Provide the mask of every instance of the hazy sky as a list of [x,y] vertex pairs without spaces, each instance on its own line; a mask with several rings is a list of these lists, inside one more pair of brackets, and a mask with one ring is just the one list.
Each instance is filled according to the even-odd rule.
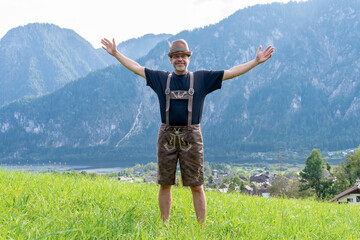
[[[114,37],[117,44],[122,41],[149,33],[165,33],[176,34],[183,30],[188,30],[219,22],[222,19],[227,17],[236,11],[245,7],[257,4],[264,4],[274,2],[282,2],[286,3],[291,0],[184,0],[180,1],[170,0],[60,0],[8,0],[0,2],[0,38],[2,38],[10,29],[30,23],[38,22],[45,23],[52,23],[64,28],[68,28],[73,30],[90,42],[94,47],[98,48],[101,46],[100,39],[104,37],[110,38]],[[295,0],[299,2],[303,0]]]

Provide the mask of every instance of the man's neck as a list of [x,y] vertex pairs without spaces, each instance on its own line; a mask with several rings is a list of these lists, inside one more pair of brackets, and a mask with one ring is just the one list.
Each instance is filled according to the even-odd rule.
[[181,72],[174,70],[174,73],[177,75],[184,75],[188,73],[188,70],[182,71]]

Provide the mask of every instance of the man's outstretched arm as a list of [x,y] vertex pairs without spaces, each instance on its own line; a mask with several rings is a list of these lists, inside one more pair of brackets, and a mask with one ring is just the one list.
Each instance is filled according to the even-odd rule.
[[274,50],[274,48],[270,46],[265,49],[267,50],[261,51],[262,47],[260,44],[256,57],[252,60],[246,63],[239,65],[233,67],[229,69],[224,71],[223,80],[223,81],[234,78],[247,72],[258,65],[268,60],[271,56]]
[[131,71],[140,76],[144,78],[146,78],[145,73],[145,67],[142,66],[133,60],[128,58],[120,53],[117,49],[116,46],[115,41],[113,38],[112,42],[105,38],[101,40],[102,45],[103,44],[102,48],[106,50],[109,54],[113,56],[124,66]]

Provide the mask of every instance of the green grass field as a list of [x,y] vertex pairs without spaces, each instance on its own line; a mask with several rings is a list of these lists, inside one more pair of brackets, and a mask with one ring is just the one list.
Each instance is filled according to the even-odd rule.
[[191,194],[189,188],[173,187],[173,202],[172,213],[169,226],[163,226],[160,217],[157,200],[158,186],[140,183],[121,183],[115,180],[100,176],[94,177],[56,173],[32,173],[17,171],[0,170],[0,239],[360,239],[360,206],[350,205],[342,205],[306,200],[284,199],[252,197],[239,194],[223,194],[216,192],[206,192],[208,205],[208,210],[206,226],[202,228],[197,222],[193,208]]

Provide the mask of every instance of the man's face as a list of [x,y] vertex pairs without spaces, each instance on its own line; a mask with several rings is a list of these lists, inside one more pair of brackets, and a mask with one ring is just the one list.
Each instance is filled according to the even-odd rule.
[[190,57],[188,55],[184,54],[174,54],[170,59],[170,61],[173,66],[175,70],[175,73],[182,74],[183,74],[187,72],[187,67],[190,61]]

